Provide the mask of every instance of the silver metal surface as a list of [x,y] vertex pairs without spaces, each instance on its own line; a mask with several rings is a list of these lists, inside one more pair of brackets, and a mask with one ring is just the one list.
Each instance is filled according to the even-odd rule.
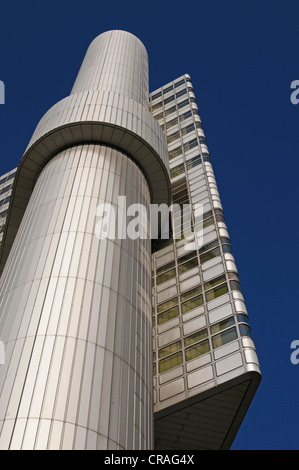
[[[97,37],[89,48],[71,95],[54,106],[39,123],[17,171],[2,248],[1,264],[3,271],[0,283],[0,332],[6,347],[6,361],[0,372],[0,449],[149,449],[153,447],[151,283],[150,201],[170,202],[170,195],[167,147],[163,132],[148,110],[148,71],[146,50],[137,38],[123,31],[112,31]],[[147,212],[146,239],[114,238],[99,238],[96,234],[97,206],[104,202],[116,206],[119,196],[126,196],[126,205],[142,204]]]

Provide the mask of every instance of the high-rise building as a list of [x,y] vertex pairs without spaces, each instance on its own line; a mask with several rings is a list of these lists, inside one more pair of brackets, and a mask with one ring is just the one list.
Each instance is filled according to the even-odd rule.
[[167,246],[156,251],[152,256],[153,347],[154,363],[155,449],[226,449],[230,447],[260,381],[260,370],[254,344],[251,335],[247,311],[241,290],[236,263],[234,258],[209,152],[190,76],[184,75],[150,94],[150,109],[166,135],[169,155],[172,200],[173,204],[187,205],[190,209],[192,220],[195,224],[195,211],[198,204],[202,209],[202,243],[196,248],[189,248],[190,237],[170,241]]
[[[147,53],[142,43],[132,34],[122,31],[109,31],[98,36],[89,47],[70,95],[52,107],[40,121],[17,169],[2,176],[0,182],[0,216],[6,221],[0,252],[0,339],[5,345],[5,364],[0,366],[0,449],[225,449],[230,447],[260,381],[260,370],[223,211],[190,77],[184,75],[149,95]],[[156,237],[151,208],[171,207],[178,209],[171,214],[171,230],[167,238],[168,211],[161,219]],[[136,209],[144,214],[136,223]]]
[[1,176],[0,177],[0,247],[2,241],[4,228],[10,200],[13,182],[16,173],[16,169],[8,172]]

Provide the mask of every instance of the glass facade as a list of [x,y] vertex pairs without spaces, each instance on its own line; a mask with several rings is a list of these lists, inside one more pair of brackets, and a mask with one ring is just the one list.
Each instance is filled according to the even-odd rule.
[[176,422],[176,408],[187,399],[208,391],[251,370],[259,371],[258,359],[254,361],[249,353],[255,351],[250,329],[247,311],[241,289],[238,274],[210,156],[190,77],[185,75],[150,94],[150,109],[166,135],[168,147],[173,203],[190,204],[191,218],[194,227],[196,206],[201,205],[203,214],[202,223],[203,243],[195,250],[186,249],[190,240],[182,236],[172,240],[167,246],[152,255],[152,280],[154,372],[155,442],[157,448],[173,447],[171,440],[178,442],[181,437],[169,428],[170,437],[166,437],[159,429],[159,418],[167,408],[168,413],[173,409],[172,422]]
[[[12,365],[0,371],[0,448],[75,448],[126,449],[149,448],[152,444],[154,418],[155,449],[174,449],[229,448],[260,380],[260,372],[239,277],[208,148],[190,76],[184,75],[150,94],[148,107],[147,61],[144,46],[131,34],[118,31],[103,34],[91,44],[70,96],[53,106],[40,121],[26,150],[11,200],[15,169],[0,177],[0,246],[9,206],[14,220],[25,213],[22,223],[3,239],[1,269],[11,251],[7,271],[14,275],[1,278],[0,287],[2,311],[0,323],[10,345],[7,356]],[[188,214],[187,221],[174,212],[172,219],[173,237],[151,253],[149,240],[101,242],[94,235],[96,203],[105,200],[115,204],[117,194],[128,194],[131,203],[139,202],[148,208],[150,202],[176,204]],[[192,242],[197,229],[202,230],[202,243],[196,247]],[[201,206],[202,219],[198,227],[196,209]],[[43,169],[36,180],[34,172],[42,163]],[[127,40],[126,53],[117,54]],[[100,84],[98,80],[99,70],[103,70]]]
[[0,177],[0,248],[2,240],[4,228],[8,211],[9,205],[12,189],[14,178],[16,173],[16,169],[14,169],[1,176]]

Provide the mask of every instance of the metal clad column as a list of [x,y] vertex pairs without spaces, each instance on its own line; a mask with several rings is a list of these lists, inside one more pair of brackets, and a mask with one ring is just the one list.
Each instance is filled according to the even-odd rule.
[[[38,126],[18,169],[18,188],[28,185],[28,191],[15,190],[4,248],[8,254],[0,282],[0,338],[6,345],[5,365],[0,367],[0,449],[152,449],[153,404],[152,400],[151,251],[149,220],[147,220],[147,240],[126,238],[100,239],[95,235],[97,225],[96,208],[101,202],[117,206],[119,196],[126,196],[128,205],[135,203],[142,204],[148,213],[154,186],[160,180],[168,182],[168,170],[163,153],[158,157],[157,148],[163,148],[164,143],[147,110],[148,86],[147,51],[137,38],[123,31],[110,31],[96,38],[89,48],[70,97],[55,105],[56,114],[51,110]],[[113,106],[126,120],[129,130],[113,121]],[[25,213],[19,221],[17,207],[23,196]],[[157,166],[147,171],[148,159],[157,160]],[[104,115],[98,120],[91,111],[92,107]],[[34,188],[29,188],[28,178],[32,173],[32,181],[37,178]],[[73,100],[72,116],[67,112],[69,100]],[[13,238],[9,236],[10,225],[17,232]],[[137,130],[147,126],[152,131],[143,133]],[[117,131],[119,145],[114,145]],[[90,133],[89,143],[84,132]],[[149,135],[147,142],[142,135]]]

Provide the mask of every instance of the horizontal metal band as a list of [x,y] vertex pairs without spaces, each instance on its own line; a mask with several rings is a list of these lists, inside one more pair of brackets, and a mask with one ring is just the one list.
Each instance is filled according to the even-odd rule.
[[124,152],[140,167],[148,182],[152,203],[159,204],[165,203],[170,204],[171,196],[168,159],[168,152],[165,137],[162,130],[149,111],[140,104],[129,98],[115,93],[104,91],[89,91],[70,96],[62,100],[52,107],[43,117],[39,123],[32,137],[18,168],[13,187],[11,202],[7,218],[7,222],[0,253],[0,274],[1,274],[39,174],[50,159],[63,150],[71,146],[89,143],[102,144],[112,146]]

